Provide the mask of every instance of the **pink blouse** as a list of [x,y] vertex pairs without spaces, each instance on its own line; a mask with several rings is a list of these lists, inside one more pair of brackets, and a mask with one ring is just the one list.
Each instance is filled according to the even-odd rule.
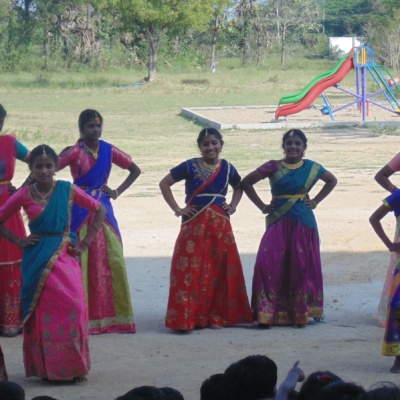
[[[58,166],[59,171],[67,166],[70,166],[71,174],[74,179],[86,174],[95,164],[97,160],[93,156],[89,154],[85,151],[80,148],[80,142],[78,141],[75,145],[63,151],[59,157]],[[123,169],[127,169],[132,165],[132,160],[130,156],[117,148],[111,144],[112,148],[112,163]]]
[[[16,212],[23,208],[28,216],[29,220],[31,220],[41,213],[44,208],[41,204],[35,202],[32,197],[28,186],[25,186],[12,195],[9,199],[0,209],[0,222],[4,222]],[[92,212],[96,212],[99,207],[100,202],[88,195],[81,189],[75,185],[71,185],[74,187],[73,194],[73,201],[78,205]]]

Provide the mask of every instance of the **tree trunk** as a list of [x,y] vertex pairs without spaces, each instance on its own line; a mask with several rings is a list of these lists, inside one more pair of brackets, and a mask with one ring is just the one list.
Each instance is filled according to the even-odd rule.
[[285,32],[283,29],[281,36],[281,68],[284,69],[285,65]]
[[161,29],[155,34],[151,29],[147,29],[147,34],[149,41],[149,53],[148,70],[148,74],[147,81],[151,82],[155,79],[157,71],[158,51],[162,33]]
[[212,49],[211,58],[210,67],[212,67],[216,61],[216,44],[217,40],[218,24],[219,21],[218,14],[215,18],[214,26],[213,31],[212,45]]

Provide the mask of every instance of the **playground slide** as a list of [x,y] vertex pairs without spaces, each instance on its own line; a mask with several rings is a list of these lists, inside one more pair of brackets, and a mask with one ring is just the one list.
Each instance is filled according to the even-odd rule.
[[343,80],[353,67],[353,57],[348,56],[340,67],[335,74],[320,81],[316,83],[300,101],[278,107],[275,114],[275,119],[277,119],[281,116],[291,115],[299,112],[309,107],[312,103],[322,92],[328,88],[337,84]]
[[334,68],[330,70],[319,75],[310,81],[305,88],[295,94],[283,96],[279,101],[278,105],[284,104],[295,103],[301,100],[308,92],[313,86],[324,79],[329,77],[335,74],[343,63],[344,63],[346,59],[353,56],[352,50],[349,54],[341,58]]

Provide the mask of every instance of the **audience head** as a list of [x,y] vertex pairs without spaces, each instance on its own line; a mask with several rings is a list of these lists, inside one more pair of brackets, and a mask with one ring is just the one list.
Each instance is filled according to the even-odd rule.
[[168,399],[162,390],[154,386],[141,386],[131,390],[124,395],[117,398],[116,400],[164,400]]
[[16,383],[8,381],[0,381],[0,399],[3,400],[25,400],[25,392],[23,388],[19,385]]
[[160,388],[159,388],[163,394],[165,400],[184,400],[184,398],[182,394],[176,389],[169,387],[162,387]]
[[369,390],[359,397],[359,400],[400,400],[400,388],[396,385],[390,382],[383,382],[373,385]]
[[31,399],[32,400],[58,400],[55,398],[50,396],[44,395],[40,395],[42,396],[37,396]]
[[277,372],[277,366],[275,362],[266,356],[262,355],[252,355],[238,361],[229,366],[224,373],[224,384],[227,399],[234,400],[254,400],[268,398],[272,398],[276,392]]
[[343,382],[341,378],[329,371],[316,371],[318,372],[311,373],[306,379],[302,385],[298,395],[298,400],[309,400],[317,397],[323,388],[337,382]]
[[225,397],[224,378],[224,374],[221,373],[212,375],[202,383],[200,390],[200,400],[223,400]]

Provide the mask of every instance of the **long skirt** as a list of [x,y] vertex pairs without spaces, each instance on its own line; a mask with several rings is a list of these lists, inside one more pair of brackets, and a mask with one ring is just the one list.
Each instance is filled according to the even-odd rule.
[[[7,336],[14,336],[19,332],[21,321],[21,307],[20,292],[22,285],[21,267],[22,257],[22,251],[14,244],[0,236],[0,335]],[[14,214],[5,222],[5,226],[20,238],[25,238],[25,229],[20,212]],[[9,198],[8,193],[0,197],[0,205],[4,203],[6,197]]]
[[393,282],[387,310],[387,315],[386,326],[382,349],[382,354],[389,356],[400,356],[400,272],[398,268],[400,268],[400,259],[397,255],[394,270]]
[[[381,327],[385,327],[386,325],[387,313],[389,301],[391,295],[392,287],[394,279],[394,272],[397,256],[395,252],[392,252],[390,256],[390,261],[385,280],[378,309],[377,316],[377,325]],[[395,233],[394,242],[398,242],[400,238],[400,217],[397,216]]]
[[246,323],[253,323],[250,307],[246,291],[242,267],[230,222],[226,215],[222,215],[222,210],[216,206],[210,206],[193,220],[183,224],[176,242],[172,262],[170,276],[170,289],[165,326],[175,330],[191,330],[195,328],[203,328],[211,325],[218,326],[229,326]]
[[23,331],[23,352],[26,377],[34,376],[51,380],[70,380],[75,377],[87,375],[90,368],[90,360],[88,342],[88,322],[81,268],[76,259],[68,255],[66,246],[58,258],[46,280],[42,293],[33,313],[24,324]]
[[[136,330],[133,313],[125,263],[122,243],[119,237],[107,223],[103,223],[102,228],[98,231],[87,252],[83,253],[81,261],[88,307],[89,317],[89,334],[115,333],[134,333]],[[87,221],[78,232],[81,240],[85,237],[87,231],[88,223]],[[90,225],[94,217],[92,215],[88,220]]]
[[254,319],[259,323],[271,325],[303,325],[307,324],[309,317],[319,318],[323,317],[323,285],[318,234],[316,230],[308,227],[284,215],[280,220],[268,228],[262,237],[256,260],[254,271],[251,302]]

